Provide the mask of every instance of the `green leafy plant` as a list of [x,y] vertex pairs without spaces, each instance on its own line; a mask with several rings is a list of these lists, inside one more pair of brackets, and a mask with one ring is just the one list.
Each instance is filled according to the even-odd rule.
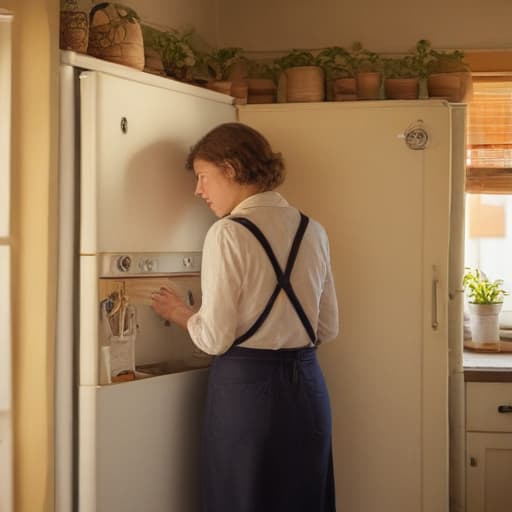
[[415,61],[415,65],[418,71],[418,75],[420,78],[424,78],[428,76],[432,61],[435,57],[434,54],[434,50],[432,49],[430,41],[425,39],[422,39],[417,41],[415,48],[414,57]]
[[502,288],[503,280],[489,281],[478,268],[472,269],[467,267],[463,279],[463,284],[468,293],[471,303],[478,304],[495,304],[502,303],[505,295],[509,293]]
[[178,78],[182,78],[185,70],[194,68],[198,61],[198,57],[197,53],[193,48],[190,41],[194,30],[189,30],[182,33],[176,30],[171,30],[166,32],[161,32],[156,35],[154,43],[154,47],[159,53],[162,59],[162,63],[167,74]]
[[362,72],[376,72],[381,71],[382,61],[378,54],[367,49],[363,46],[361,42],[357,41],[352,44],[349,54],[350,54],[352,65],[355,73]]
[[215,50],[205,55],[204,60],[207,67],[208,73],[211,78],[220,81],[229,79],[229,74],[233,66],[242,56],[242,48],[234,47],[223,47]]
[[419,78],[420,74],[417,63],[413,55],[406,55],[399,58],[386,58],[382,59],[382,64],[384,75],[388,78]]
[[342,47],[338,46],[334,46],[323,49],[318,55],[317,59],[324,70],[327,77],[331,79],[344,78],[351,78],[355,77],[356,67],[356,61],[349,51]]
[[311,66],[320,66],[320,60],[310,52],[305,50],[293,49],[292,51],[282,57],[278,58],[274,61],[275,65],[281,70],[283,71],[292,67]]
[[460,50],[455,50],[450,52],[446,51],[439,51],[432,49],[430,51],[430,58],[428,62],[428,74],[438,73],[457,72],[469,71],[469,66],[464,60],[464,52]]

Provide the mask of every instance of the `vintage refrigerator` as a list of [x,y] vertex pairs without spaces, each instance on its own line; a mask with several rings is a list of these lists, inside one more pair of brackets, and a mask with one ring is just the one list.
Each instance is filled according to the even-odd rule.
[[194,173],[185,170],[185,160],[190,147],[213,126],[237,119],[232,97],[75,53],[61,52],[61,143],[59,265],[56,383],[56,510],[60,512],[126,512],[199,511],[200,442],[207,373],[211,358],[197,350],[185,332],[160,318],[151,308],[151,293],[164,284],[173,288],[196,310],[201,304],[200,277],[202,243],[207,230],[216,218],[195,194]]
[[447,512],[451,495],[452,510],[463,511],[463,447],[462,310],[461,281],[463,266],[463,213],[465,105],[451,105],[442,100],[386,101],[239,106],[239,120],[260,130],[284,157],[288,176],[280,190],[289,201],[325,225],[331,242],[331,257],[341,313],[340,337],[319,349],[319,357],[326,376],[332,402],[334,457],[338,509],[353,512],[381,511]]
[[[175,284],[197,306],[202,239],[214,218],[193,194],[193,178],[182,169],[189,147],[212,126],[237,119],[261,130],[285,159],[288,177],[280,190],[290,202],[325,225],[330,237],[332,262],[341,311],[340,337],[318,350],[331,394],[337,501],[339,509],[351,512],[383,511],[437,512],[449,510],[449,378],[461,384],[459,324],[462,315],[457,284],[462,272],[461,253],[464,109],[441,100],[255,105],[234,107],[230,97],[63,51],[61,73],[61,127],[60,240],[56,404],[56,508],[57,512],[120,510],[197,512],[199,505],[199,432],[207,368],[193,369],[194,352],[179,371],[128,382],[105,384],[103,308],[115,294],[137,299],[139,338],[150,351],[152,331],[140,336],[149,321],[148,290],[163,279]],[[462,385],[454,386],[451,427],[460,428]],[[452,482],[464,481],[458,473],[463,457],[460,444],[453,453]],[[186,340],[170,327],[169,339],[185,350]],[[162,326],[155,326],[155,339],[162,339]],[[155,350],[162,355],[166,350],[156,343]],[[455,486],[455,501],[462,492]]]

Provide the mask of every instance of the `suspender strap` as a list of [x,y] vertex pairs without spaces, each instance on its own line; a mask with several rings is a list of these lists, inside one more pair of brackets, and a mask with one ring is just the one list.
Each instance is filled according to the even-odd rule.
[[249,339],[261,326],[269,315],[277,297],[282,288],[284,290],[314,345],[316,341],[316,335],[307,316],[294,291],[290,281],[291,272],[295,263],[299,248],[309,221],[308,217],[301,213],[301,218],[299,226],[294,238],[284,274],[268,241],[259,228],[251,221],[244,217],[230,217],[230,219],[240,224],[250,231],[260,243],[265,251],[271,263],[277,278],[277,284],[262,313],[248,331],[235,340],[234,345],[237,345]]

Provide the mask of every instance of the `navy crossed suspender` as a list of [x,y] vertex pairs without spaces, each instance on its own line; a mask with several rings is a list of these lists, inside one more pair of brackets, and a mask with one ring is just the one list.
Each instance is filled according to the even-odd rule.
[[255,236],[262,246],[269,258],[277,278],[277,284],[262,313],[246,333],[237,338],[234,342],[234,345],[238,345],[251,337],[261,326],[267,318],[280,291],[284,290],[314,345],[316,342],[316,335],[307,316],[294,291],[290,281],[291,274],[305,230],[309,222],[309,218],[301,213],[301,220],[293,242],[284,273],[282,270],[268,241],[259,228],[251,221],[244,217],[230,217],[230,219],[240,224],[246,228]]

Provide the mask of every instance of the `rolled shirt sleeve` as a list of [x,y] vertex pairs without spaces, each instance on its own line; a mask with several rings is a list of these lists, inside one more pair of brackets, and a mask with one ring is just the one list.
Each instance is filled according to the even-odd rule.
[[192,340],[200,349],[209,354],[216,355],[226,352],[232,344],[235,338],[240,292],[243,286],[242,271],[239,252],[230,220],[219,220],[210,228],[205,239],[201,274],[202,304],[198,312],[188,320],[187,327]]

